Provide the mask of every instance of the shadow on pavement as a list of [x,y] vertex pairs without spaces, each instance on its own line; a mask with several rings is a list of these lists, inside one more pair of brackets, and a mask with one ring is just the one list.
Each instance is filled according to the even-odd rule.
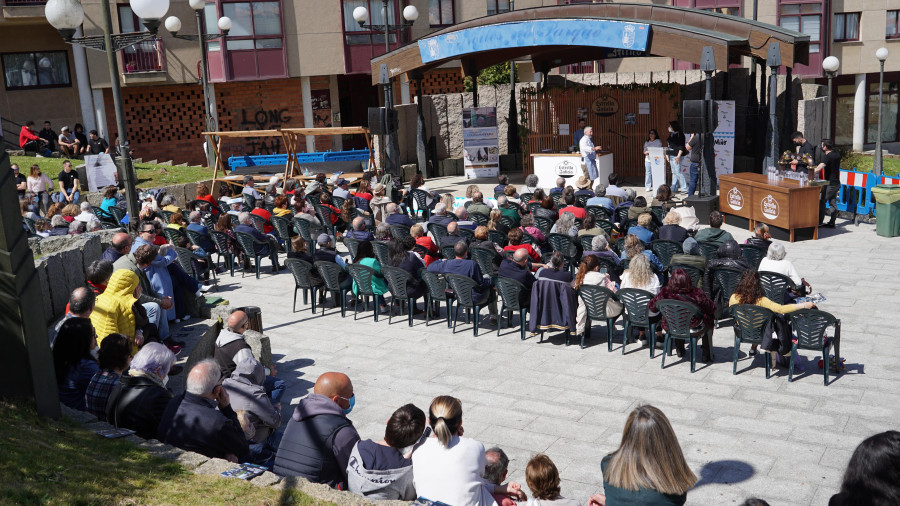
[[755,470],[752,465],[742,461],[732,460],[723,460],[706,463],[700,471],[700,480],[695,484],[694,489],[711,484],[732,484],[742,482],[748,480],[755,474]]

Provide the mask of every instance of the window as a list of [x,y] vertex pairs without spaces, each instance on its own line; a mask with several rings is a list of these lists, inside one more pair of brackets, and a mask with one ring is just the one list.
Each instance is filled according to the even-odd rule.
[[454,7],[453,0],[429,0],[429,22],[432,27],[439,26],[448,26],[454,24]]
[[741,0],[693,0],[693,5],[683,5],[685,2],[680,2],[676,5],[690,7],[694,7],[708,12],[712,12],[720,14],[736,16],[741,16]]
[[[121,50],[122,68],[126,74],[141,72],[158,72],[164,70],[164,50],[160,39],[154,39],[137,43]],[[137,32],[145,32],[149,30],[141,23],[140,18],[136,16],[128,4],[118,4],[118,11],[120,32],[124,33]]]
[[835,42],[846,41],[854,41],[859,40],[859,25],[860,13],[834,13],[834,29],[833,38]]
[[64,51],[53,51],[51,52],[17,53],[7,53],[2,55],[2,60],[6,89],[11,91],[16,90],[44,88],[55,88],[71,86],[70,74],[68,64],[68,53]]
[[822,4],[818,2],[816,3],[782,4],[780,7],[780,17],[779,26],[809,35],[810,39],[809,53],[820,53],[822,18]]
[[[898,98],[900,98],[900,85],[896,82],[885,82],[883,90],[882,129],[881,136],[883,142],[893,142],[897,140],[897,124],[898,108]],[[867,143],[875,143],[877,139],[878,121],[878,82],[869,84],[867,123]]]
[[269,1],[261,2],[246,2],[222,3],[223,15],[232,19],[232,27],[228,35],[226,49],[230,51],[243,50],[277,49],[282,47],[281,18],[279,2]]
[[900,38],[900,10],[887,10],[886,34],[886,38]]
[[[343,0],[343,9],[345,40],[346,45],[360,45],[365,44],[384,45],[384,28],[371,30],[360,26],[353,18],[353,11],[359,6],[365,7],[369,13],[369,20],[366,24],[376,27],[385,25],[383,2],[376,0]],[[395,0],[390,0],[388,4],[388,24],[396,24],[397,16]],[[394,45],[397,41],[397,33],[392,31],[389,35],[389,43]]]
[[487,0],[487,15],[493,15],[510,11],[510,0]]

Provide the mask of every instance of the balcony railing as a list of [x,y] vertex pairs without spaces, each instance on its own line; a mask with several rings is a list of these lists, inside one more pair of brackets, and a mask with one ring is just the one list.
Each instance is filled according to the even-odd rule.
[[160,72],[165,71],[165,62],[164,49],[162,41],[158,39],[143,42],[136,44],[127,48],[122,51],[122,66],[124,73],[131,74],[145,72]]
[[0,0],[0,5],[7,6],[34,6],[45,5],[47,0]]

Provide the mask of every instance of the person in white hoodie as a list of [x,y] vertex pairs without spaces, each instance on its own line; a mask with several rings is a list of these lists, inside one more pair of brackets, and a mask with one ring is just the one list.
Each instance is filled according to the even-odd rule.
[[411,453],[417,442],[423,442],[427,436],[426,429],[426,418],[424,412],[413,404],[407,404],[396,410],[388,421],[383,440],[376,442],[372,440],[361,440],[353,447],[347,467],[348,491],[376,500],[415,500],[417,496],[413,481]]
[[492,506],[497,504],[491,494],[502,494],[517,497],[522,488],[517,482],[511,482],[505,485],[495,485],[484,478],[485,467],[487,463],[484,446],[476,440],[463,437],[462,414],[461,401],[450,396],[438,396],[433,400],[429,409],[429,423],[435,435],[428,438],[422,446],[415,450],[412,457],[414,483],[418,495],[429,500],[441,502],[455,506]]

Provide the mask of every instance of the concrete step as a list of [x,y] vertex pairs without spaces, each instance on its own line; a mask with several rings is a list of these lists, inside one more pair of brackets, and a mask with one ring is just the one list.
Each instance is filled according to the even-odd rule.
[[179,164],[173,166],[177,167],[188,167],[188,166],[187,162]]
[[168,166],[172,166],[173,165],[173,161],[171,160],[167,160],[169,161],[158,162],[158,165]]
[[157,164],[157,160],[155,159],[151,160],[149,160],[142,163],[151,164]]
[[142,158],[135,158],[132,160],[133,164],[136,163],[144,163]]

